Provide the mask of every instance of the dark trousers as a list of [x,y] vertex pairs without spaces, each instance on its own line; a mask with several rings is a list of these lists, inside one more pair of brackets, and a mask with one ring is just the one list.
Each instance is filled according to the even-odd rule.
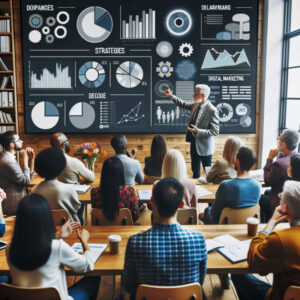
[[100,283],[100,281],[101,277],[93,276],[89,276],[91,277],[84,277],[84,278],[80,280],[68,289],[68,292],[71,297],[75,300],[96,300]]
[[81,206],[77,212],[77,215],[79,219],[81,225],[83,225],[83,219],[84,205],[85,204],[81,203]]
[[263,223],[267,223],[270,219],[272,217],[273,211],[271,205],[271,199],[270,190],[266,190],[264,194],[262,194],[259,201],[260,207],[261,222]]
[[238,296],[240,300],[264,300],[267,292],[270,289],[271,285],[260,280],[255,277],[254,275],[250,274],[234,274],[230,276],[237,292]]
[[201,161],[204,170],[205,172],[205,167],[207,167],[211,166],[212,156],[213,155],[203,156],[198,155],[196,148],[195,141],[192,141],[190,145],[191,164],[193,174],[193,178],[199,178],[200,176]]

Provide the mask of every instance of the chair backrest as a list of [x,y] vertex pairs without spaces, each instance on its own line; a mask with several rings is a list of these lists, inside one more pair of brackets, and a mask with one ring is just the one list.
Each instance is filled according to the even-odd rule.
[[160,180],[162,178],[160,177],[146,175],[144,176],[144,180],[143,184],[153,184],[155,182]]
[[115,220],[114,221],[110,221],[106,219],[103,213],[102,209],[93,208],[91,213],[91,217],[92,225],[97,226],[101,225],[102,226],[110,226],[117,225],[115,226],[126,225],[132,225],[134,224],[132,218],[131,211],[127,208],[123,208],[119,209],[119,214]]
[[219,220],[219,224],[245,224],[248,217],[255,217],[259,219],[260,221],[260,206],[258,205],[257,205],[245,208],[231,208],[227,207],[223,209]]
[[177,214],[177,221],[182,225],[188,225],[197,224],[197,212],[196,208],[184,208],[182,209],[178,209]]
[[202,294],[201,287],[199,283],[194,283],[178,286],[157,286],[147,285],[143,284],[138,286],[136,296],[136,300],[196,300],[202,300]]
[[51,210],[55,226],[62,226],[69,218],[68,213],[63,209],[60,209],[56,210]]
[[298,286],[290,286],[286,291],[284,296],[284,300],[296,300],[300,299],[300,287]]
[[25,287],[20,287],[8,284],[2,283],[0,285],[0,299],[11,300],[22,300],[26,299],[35,300],[61,300],[60,294],[59,294],[58,290],[54,287],[41,287],[37,288],[29,287],[31,288]]

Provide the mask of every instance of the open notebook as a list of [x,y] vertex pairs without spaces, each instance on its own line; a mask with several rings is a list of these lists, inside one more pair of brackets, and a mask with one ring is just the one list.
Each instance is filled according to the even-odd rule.
[[138,199],[141,201],[150,201],[152,194],[152,190],[138,190]]
[[67,184],[73,187],[78,194],[83,194],[87,192],[91,187],[91,185],[87,185],[73,184]]
[[[107,245],[108,244],[99,244],[89,243],[88,245],[91,251],[91,255],[94,263],[95,263],[104,251],[106,249]],[[81,254],[83,253],[83,249],[81,243],[75,243],[72,245],[73,251],[74,249],[77,253]]]
[[206,242],[207,252],[209,253],[216,250],[231,262],[236,263],[241,262],[247,260],[247,257],[250,244],[251,240],[249,240],[241,241],[235,238],[230,235],[222,235],[212,239],[207,239]]

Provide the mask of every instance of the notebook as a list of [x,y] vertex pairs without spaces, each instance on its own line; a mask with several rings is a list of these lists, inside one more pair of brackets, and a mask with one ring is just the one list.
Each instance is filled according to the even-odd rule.
[[227,259],[232,263],[236,263],[241,262],[247,260],[247,257],[250,244],[251,240],[249,240],[241,241],[235,238],[230,235],[222,235],[212,239],[207,239],[206,242],[207,252],[209,253],[216,250]]
[[[91,254],[93,262],[95,263],[102,254],[106,248],[107,246],[107,244],[101,244],[89,243],[88,245],[91,251]],[[72,246],[73,250],[78,253],[81,254],[83,253],[82,243],[74,243]]]
[[209,195],[213,194],[213,193],[206,189],[198,185],[196,185],[197,198],[198,197],[200,197]]
[[86,185],[72,184],[68,184],[74,188],[72,189],[75,189],[78,194],[83,194],[87,192],[91,187],[91,185]]
[[138,196],[140,201],[150,201],[150,200],[152,196],[152,190],[138,190]]

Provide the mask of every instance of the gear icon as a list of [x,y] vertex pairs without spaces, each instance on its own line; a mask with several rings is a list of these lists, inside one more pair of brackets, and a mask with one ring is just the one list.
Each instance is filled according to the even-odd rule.
[[181,44],[179,48],[179,52],[183,57],[187,57],[191,56],[194,50],[193,46],[189,43],[185,43]]
[[49,35],[46,35],[45,39],[47,43],[53,43],[54,41],[54,36],[51,34],[47,34]]
[[29,25],[33,28],[37,29],[41,27],[43,23],[43,19],[41,15],[37,14],[34,14],[29,17]]
[[40,42],[42,37],[41,33],[39,33],[41,32],[37,30],[33,30],[29,33],[28,37],[30,41],[31,42],[35,44]]
[[51,27],[55,25],[56,21],[56,19],[52,16],[48,17],[46,20],[46,24]]
[[164,62],[162,61],[160,62],[159,62],[157,67],[156,68],[157,73],[158,71],[158,76],[162,77],[161,78],[165,77],[169,77],[173,74],[171,74],[174,70],[169,61]]

